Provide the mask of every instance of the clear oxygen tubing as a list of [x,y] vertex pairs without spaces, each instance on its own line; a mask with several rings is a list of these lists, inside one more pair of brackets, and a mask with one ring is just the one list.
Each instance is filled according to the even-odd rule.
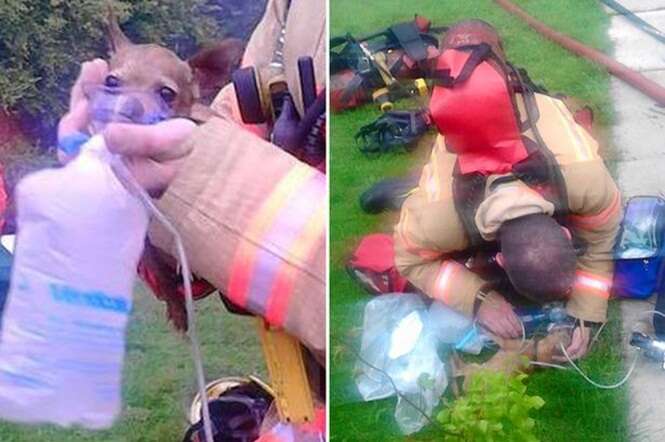
[[184,285],[187,319],[189,326],[188,334],[190,339],[197,383],[201,402],[204,432],[205,432],[206,442],[214,442],[209,407],[207,399],[205,378],[199,342],[196,329],[194,306],[191,284],[192,277],[188,261],[180,234],[170,221],[156,206],[146,191],[136,180],[120,156],[112,154],[111,166],[123,183],[129,187],[129,191],[135,195],[144,205],[147,209],[174,237]]
[[[559,344],[560,349],[567,360],[573,368],[576,371],[590,384],[600,389],[615,389],[620,387],[626,383],[632,375],[636,366],[639,355],[639,350],[636,351],[629,368],[623,378],[613,384],[601,384],[591,379],[572,359],[567,352],[563,344]],[[543,366],[561,369],[568,369],[568,367],[556,364],[544,363],[532,361],[529,364],[537,366]],[[648,310],[640,313],[641,318],[642,317],[648,314],[654,314],[665,318],[665,314],[662,313],[656,310]],[[635,332],[635,327],[640,320],[636,320],[631,330]],[[602,329],[601,328],[594,339],[595,340]]]
[[[526,348],[528,344],[527,340],[526,331],[523,321],[517,316],[518,321],[520,325],[521,329],[520,348],[519,353],[522,353]],[[484,331],[491,336],[493,333],[481,325],[477,319],[474,319],[473,326],[478,327]]]

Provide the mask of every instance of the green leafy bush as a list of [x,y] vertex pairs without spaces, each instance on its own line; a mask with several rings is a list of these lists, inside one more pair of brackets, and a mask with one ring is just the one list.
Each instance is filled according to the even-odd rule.
[[528,375],[522,374],[510,377],[504,373],[489,371],[480,371],[471,376],[467,392],[438,414],[437,419],[448,433],[444,437],[444,441],[489,442],[509,441],[514,442],[534,442],[538,440],[534,434],[535,420],[529,416],[531,411],[541,408],[545,402],[540,396],[527,396],[524,381]]
[[105,34],[108,4],[111,3],[119,21],[132,39],[137,42],[151,42],[164,44],[182,54],[198,44],[217,36],[213,20],[200,11],[206,0],[148,0],[128,1],[88,0],[0,0],[0,108],[37,116],[46,124],[53,124],[65,110],[70,89],[77,75],[81,62],[107,54]]
[[0,163],[3,169],[3,177],[6,191],[11,195],[18,181],[24,176],[34,171],[49,167],[54,167],[58,165],[58,161],[54,151],[49,151],[45,152],[41,149],[25,140],[20,139],[12,143],[8,143],[0,145]]

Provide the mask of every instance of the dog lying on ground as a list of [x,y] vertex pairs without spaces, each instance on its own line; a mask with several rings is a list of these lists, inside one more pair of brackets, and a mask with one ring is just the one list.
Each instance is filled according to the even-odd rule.
[[[504,339],[492,335],[492,339],[499,345],[499,350],[490,359],[483,363],[466,363],[456,356],[453,359],[453,378],[464,377],[463,390],[466,390],[471,375],[479,371],[488,370],[502,372],[508,375],[512,375],[519,372],[530,372],[534,367],[531,362],[549,364],[556,363],[552,356],[561,355],[561,346],[565,347],[570,344],[571,332],[568,328],[554,331],[543,337],[528,339],[524,341],[520,339]],[[457,384],[453,382],[453,389]]]

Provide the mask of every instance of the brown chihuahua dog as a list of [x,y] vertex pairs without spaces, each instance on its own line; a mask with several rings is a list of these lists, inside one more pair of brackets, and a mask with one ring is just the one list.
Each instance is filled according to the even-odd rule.
[[[91,88],[86,94],[90,100],[92,131],[97,132],[108,122],[151,124],[175,117],[184,117],[203,122],[215,114],[206,106],[222,87],[229,82],[232,72],[239,64],[245,45],[238,39],[226,39],[213,46],[202,49],[188,62],[182,60],[171,50],[155,44],[134,44],[123,33],[112,11],[109,6],[108,36],[110,49],[109,72],[103,84]],[[178,330],[187,330],[184,295],[178,288],[182,279],[177,273],[175,260],[154,247],[146,240],[144,251],[139,266],[139,274],[150,287],[156,296],[167,303],[167,316]],[[215,289],[198,279],[194,282],[195,299],[209,294]],[[204,103],[200,98],[202,88],[204,95]]]
[[212,47],[205,48],[195,55],[189,63],[181,59],[172,51],[156,44],[134,44],[123,33],[110,7],[109,8],[108,38],[110,48],[109,73],[105,79],[103,86],[88,90],[87,94],[91,101],[92,120],[104,124],[112,121],[151,124],[173,117],[185,117],[200,121],[207,120],[211,114],[206,104],[200,101],[200,90],[203,85],[208,99],[230,80],[231,73],[239,63],[245,45],[238,39],[226,39]]

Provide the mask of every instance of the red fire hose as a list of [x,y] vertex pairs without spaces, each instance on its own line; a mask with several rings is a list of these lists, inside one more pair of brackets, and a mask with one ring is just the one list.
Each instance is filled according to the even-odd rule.
[[605,67],[609,73],[619,78],[633,87],[639,90],[656,101],[660,105],[665,107],[665,88],[642,75],[638,72],[613,59],[605,54],[551,28],[528,14],[523,10],[508,0],[495,0],[495,2],[507,11],[517,16],[538,32],[561,46],[578,55]]

